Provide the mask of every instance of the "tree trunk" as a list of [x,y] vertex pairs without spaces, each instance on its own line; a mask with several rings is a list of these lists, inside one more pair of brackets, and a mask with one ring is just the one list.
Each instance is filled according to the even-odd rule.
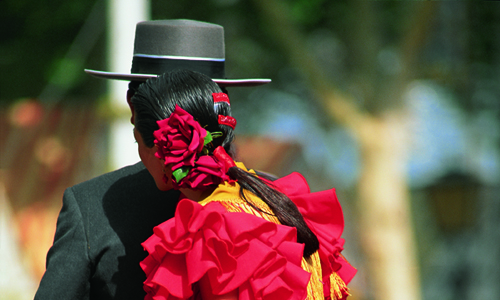
[[409,192],[407,186],[406,170],[408,142],[408,134],[401,111],[394,114],[365,121],[358,136],[361,151],[362,163],[361,176],[358,183],[358,199],[359,229],[362,247],[366,255],[369,278],[376,299],[395,300],[420,300],[419,273],[416,257],[414,236],[412,228]]

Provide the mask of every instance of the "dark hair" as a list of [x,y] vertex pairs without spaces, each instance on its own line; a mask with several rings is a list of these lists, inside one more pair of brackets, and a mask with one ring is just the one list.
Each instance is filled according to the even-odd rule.
[[[156,121],[168,118],[177,105],[189,113],[207,130],[211,132],[222,131],[223,137],[214,139],[208,151],[213,151],[217,146],[222,146],[230,156],[234,157],[233,141],[234,137],[233,129],[229,126],[218,124],[218,115],[231,116],[230,105],[222,102],[214,105],[212,94],[222,92],[221,88],[208,77],[196,72],[185,70],[176,70],[148,80],[139,86],[131,101],[134,108],[136,128],[140,134],[146,146],[154,147],[154,139],[153,132],[159,128]],[[232,179],[237,180],[241,187],[240,192],[241,197],[250,205],[260,211],[262,211],[246,199],[245,192],[251,192],[264,201],[283,225],[296,227],[298,242],[305,243],[304,257],[308,257],[320,247],[316,236],[308,227],[294,203],[284,194],[274,188],[270,182],[265,182],[260,178],[237,167],[231,167],[227,173]]]

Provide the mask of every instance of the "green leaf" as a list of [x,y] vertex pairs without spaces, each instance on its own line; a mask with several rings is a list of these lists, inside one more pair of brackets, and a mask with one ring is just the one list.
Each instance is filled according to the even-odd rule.
[[211,132],[212,138],[212,139],[216,138],[224,136],[223,135],[223,133],[221,132],[213,132],[212,134]]
[[207,134],[204,139],[204,146],[210,143],[210,141],[211,143],[213,139],[212,134],[208,131],[207,130]]
[[189,167],[184,166],[180,168],[179,168],[172,172],[172,174],[178,184],[183,178],[185,178],[189,172],[191,168]]
[[214,138],[217,138],[222,136],[223,135],[222,132],[215,132],[211,133],[208,131],[207,130],[207,134],[204,139],[204,146],[205,146],[211,142],[212,142]]

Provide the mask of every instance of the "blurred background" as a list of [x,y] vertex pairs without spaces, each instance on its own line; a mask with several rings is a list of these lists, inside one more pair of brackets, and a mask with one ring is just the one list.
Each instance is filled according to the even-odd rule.
[[299,170],[309,181],[313,191],[335,187],[345,213],[344,254],[359,271],[350,285],[353,300],[383,299],[500,299],[500,54],[500,4],[490,1],[367,1],[287,0],[132,1],[118,0],[2,0],[0,8],[0,299],[32,299],[44,270],[46,253],[53,239],[64,188],[138,160],[125,100],[126,83],[93,78],[83,72],[83,68],[129,72],[136,20],[186,18],[221,24],[225,29],[227,78],[272,78],[272,83],[262,87],[229,89],[237,126],[238,157],[250,167],[281,175]]

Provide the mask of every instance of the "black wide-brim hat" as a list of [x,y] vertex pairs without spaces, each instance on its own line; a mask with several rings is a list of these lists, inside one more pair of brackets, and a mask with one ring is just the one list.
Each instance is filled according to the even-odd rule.
[[100,71],[85,69],[86,73],[102,78],[132,81],[142,81],[176,69],[187,69],[205,74],[221,86],[255,86],[269,83],[271,79],[226,79],[225,74],[225,57],[224,28],[219,25],[191,20],[156,20],[140,22],[136,25],[133,60],[130,74]]

